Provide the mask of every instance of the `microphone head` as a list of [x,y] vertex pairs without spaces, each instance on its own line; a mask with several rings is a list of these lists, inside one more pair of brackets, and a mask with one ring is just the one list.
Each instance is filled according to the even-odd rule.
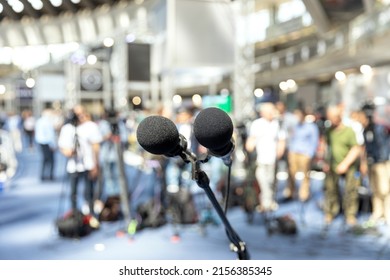
[[176,126],[172,121],[167,118],[160,116],[149,116],[142,121],[139,125],[136,132],[137,140],[142,147],[147,151],[153,154],[159,155],[163,155],[168,154],[177,148],[180,143],[179,133]]
[[227,150],[231,148],[231,140],[233,132],[233,124],[231,119],[227,113],[220,109],[212,107],[203,110],[199,113],[194,122],[194,133],[195,137],[199,143],[211,151],[223,154]]

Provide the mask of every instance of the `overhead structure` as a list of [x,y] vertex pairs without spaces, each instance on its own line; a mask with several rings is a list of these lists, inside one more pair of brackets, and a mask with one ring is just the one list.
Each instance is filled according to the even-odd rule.
[[111,31],[115,28],[128,28],[129,18],[128,8],[130,3],[140,3],[144,1],[124,0],[106,0],[108,1],[97,0],[0,0],[0,47],[11,47],[59,44],[74,42],[86,43],[95,41],[102,36],[109,36]]
[[317,28],[320,33],[324,33],[328,31],[331,27],[330,21],[328,15],[327,15],[323,5],[321,4],[319,0],[302,0],[302,1],[305,5],[307,10],[310,14],[313,20],[313,21]]
[[20,20],[27,18],[39,19],[45,16],[50,16],[54,17],[66,13],[70,13],[74,14],[81,10],[92,10],[104,5],[114,5],[120,2],[133,2],[133,0],[0,0],[0,22],[11,20],[11,21]]
[[251,41],[249,32],[250,20],[249,16],[255,11],[255,1],[251,0],[241,0],[236,2],[237,6],[235,8],[237,9],[236,14],[236,22],[235,51],[233,82],[232,89],[233,87],[234,109],[235,119],[238,121],[243,121],[247,118],[253,117],[248,114],[253,113],[254,99],[255,74],[253,70],[253,66],[255,61],[255,43]]

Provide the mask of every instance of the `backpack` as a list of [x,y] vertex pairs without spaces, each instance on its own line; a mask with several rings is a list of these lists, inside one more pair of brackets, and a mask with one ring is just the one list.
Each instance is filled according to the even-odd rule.
[[285,215],[279,216],[272,219],[268,227],[268,233],[271,234],[277,232],[275,233],[280,233],[286,235],[293,235],[297,234],[298,231],[296,221],[291,217],[292,216],[287,214]]
[[108,222],[118,221],[121,217],[121,209],[120,196],[118,195],[114,195],[116,196],[111,196],[107,198],[105,202],[102,210],[99,215],[99,221],[110,221]]
[[154,228],[160,227],[166,223],[165,213],[160,203],[155,201],[154,199],[151,199],[146,202],[137,206],[137,219],[138,221],[137,226],[137,230],[141,230],[141,229],[149,227]]
[[192,193],[188,188],[182,187],[175,193],[169,194],[170,198],[170,206],[172,213],[173,223],[180,224],[194,224],[198,222],[198,214],[195,205]]
[[84,237],[90,234],[93,230],[98,228],[98,224],[96,224],[95,219],[90,215],[84,215],[81,211],[77,210],[75,211],[71,211],[67,213],[56,221],[56,225],[60,236],[70,238],[77,238]]

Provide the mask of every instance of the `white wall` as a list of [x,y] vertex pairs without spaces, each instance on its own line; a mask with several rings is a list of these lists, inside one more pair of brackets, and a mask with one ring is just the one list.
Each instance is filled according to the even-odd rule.
[[176,2],[176,16],[174,52],[173,63],[175,68],[201,67],[208,66],[232,66],[234,57],[234,39],[235,41],[234,28],[233,11],[229,3],[221,1],[215,2],[203,1],[180,0]]
[[53,74],[43,74],[38,77],[36,82],[35,93],[38,100],[43,102],[60,101],[64,101],[66,94],[66,87],[65,76],[61,75]]

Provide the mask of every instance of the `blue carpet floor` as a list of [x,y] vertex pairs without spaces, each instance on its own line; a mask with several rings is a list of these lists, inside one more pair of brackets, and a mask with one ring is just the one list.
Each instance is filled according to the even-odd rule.
[[[64,205],[60,205],[62,189],[67,187],[66,181],[62,180],[65,160],[57,154],[57,182],[43,182],[39,181],[40,156],[37,151],[26,151],[19,155],[19,169],[17,175],[0,194],[0,259],[17,260],[30,260],[34,259],[45,260],[57,259],[64,260],[84,259],[123,260],[129,259],[142,260],[233,260],[237,257],[229,248],[229,243],[223,226],[208,225],[203,231],[199,225],[184,226],[180,229],[181,237],[179,242],[171,242],[173,227],[169,223],[157,229],[144,229],[136,234],[133,239],[118,236],[117,232],[124,227],[123,221],[112,223],[102,223],[100,229],[79,240],[60,238],[53,223]],[[246,244],[252,259],[279,260],[336,260],[340,259],[351,260],[361,259],[365,260],[390,259],[390,229],[384,226],[374,233],[352,234],[346,231],[341,217],[336,220],[325,237],[322,233],[323,217],[320,208],[322,197],[322,180],[313,180],[312,189],[314,197],[304,206],[297,202],[282,203],[275,215],[290,214],[298,223],[298,235],[288,236],[278,233],[268,234],[263,217],[256,213],[252,224],[248,223],[246,213],[239,207],[230,209],[227,216],[234,229]],[[359,221],[364,222],[369,214],[360,214]]]

